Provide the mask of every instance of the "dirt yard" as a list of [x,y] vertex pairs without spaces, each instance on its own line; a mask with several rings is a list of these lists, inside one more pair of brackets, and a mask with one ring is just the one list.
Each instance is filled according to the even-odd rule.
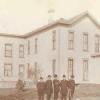
[[[0,89],[0,100],[38,100],[37,97],[37,93],[35,89],[25,89],[23,92],[19,91],[15,90],[17,89]],[[76,88],[74,96],[74,100],[76,100],[76,98],[80,98],[80,100],[100,100],[100,85],[92,85],[88,84],[90,85],[80,85],[76,86]]]

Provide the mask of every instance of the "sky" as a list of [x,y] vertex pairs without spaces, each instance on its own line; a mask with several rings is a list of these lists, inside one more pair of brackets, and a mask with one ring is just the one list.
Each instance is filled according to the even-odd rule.
[[[50,7],[49,0],[0,0],[0,33],[17,34],[22,35],[27,33],[44,25],[48,24],[48,20],[50,16],[48,14],[48,10]],[[54,15],[52,16],[53,20],[58,20],[56,19],[62,18],[69,19],[85,11],[88,11],[100,24],[100,0],[51,0],[52,3],[52,7],[55,11]]]

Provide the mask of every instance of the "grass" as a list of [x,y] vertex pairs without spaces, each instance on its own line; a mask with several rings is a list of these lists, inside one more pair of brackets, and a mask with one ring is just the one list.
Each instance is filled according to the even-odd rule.
[[[25,90],[21,92],[22,91],[18,91],[15,89],[0,89],[0,100],[33,100],[34,99],[35,100],[37,97],[37,93],[35,89],[25,89]],[[100,85],[92,84],[87,84],[85,85],[84,84],[76,86],[75,92],[74,96],[75,94],[75,98],[86,97],[100,97]]]

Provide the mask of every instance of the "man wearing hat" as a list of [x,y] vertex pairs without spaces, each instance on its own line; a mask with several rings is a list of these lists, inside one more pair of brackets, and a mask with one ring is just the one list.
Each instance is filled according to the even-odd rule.
[[67,82],[66,77],[67,76],[63,75],[63,78],[60,83],[61,93],[61,100],[66,100],[67,95],[68,91],[68,80]]
[[54,100],[57,100],[58,98],[58,96],[60,88],[60,83],[58,79],[57,80],[57,75],[55,73],[53,83],[54,95]]
[[48,75],[48,79],[46,81],[46,92],[47,100],[50,100],[53,92],[53,87],[51,77],[51,75]]
[[44,100],[45,87],[45,82],[43,81],[43,77],[40,77],[40,79],[37,83],[37,88],[38,96],[38,100]]
[[69,80],[68,82],[69,94],[69,100],[72,100],[73,98],[75,87],[75,83],[74,76],[72,75]]

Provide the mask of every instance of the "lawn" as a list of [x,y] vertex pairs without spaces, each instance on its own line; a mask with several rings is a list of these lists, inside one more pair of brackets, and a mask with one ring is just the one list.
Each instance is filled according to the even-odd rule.
[[[19,91],[15,90],[17,89],[0,89],[0,100],[36,100],[37,98],[37,94],[36,89],[25,89],[23,92]],[[100,89],[100,85],[92,84],[87,84],[85,85],[77,85],[75,91],[74,97],[77,98],[86,98],[84,99],[86,100],[93,100],[91,99],[96,100],[100,100]],[[95,98],[99,98],[99,99],[95,99]],[[83,99],[81,99],[81,100],[85,100]]]

